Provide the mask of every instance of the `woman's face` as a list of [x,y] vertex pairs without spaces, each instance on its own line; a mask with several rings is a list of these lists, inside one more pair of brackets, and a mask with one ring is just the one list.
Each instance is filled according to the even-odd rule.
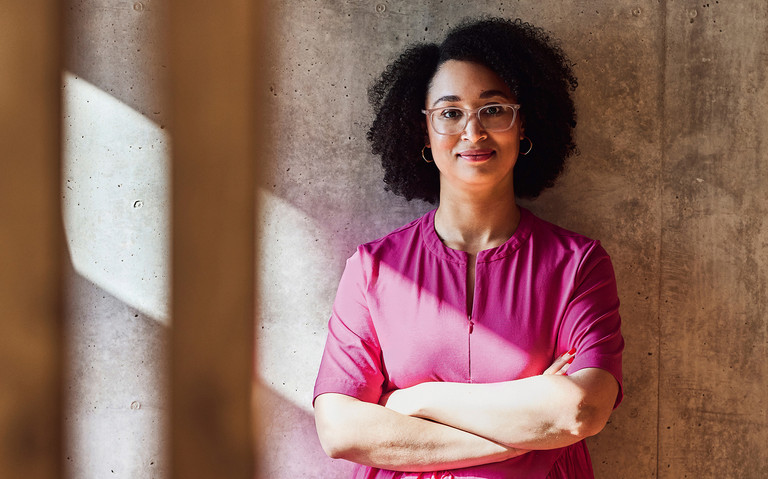
[[[518,155],[519,145],[523,132],[519,114],[510,129],[496,132],[486,131],[478,120],[477,115],[471,115],[463,131],[455,134],[441,134],[436,132],[431,122],[427,121],[428,138],[427,143],[431,150],[436,165],[440,172],[441,191],[456,188],[469,191],[495,191],[506,196],[512,191],[513,169]],[[474,109],[490,104],[517,102],[504,81],[490,69],[480,64],[465,61],[449,60],[441,65],[432,79],[427,92],[426,109],[453,107]]]

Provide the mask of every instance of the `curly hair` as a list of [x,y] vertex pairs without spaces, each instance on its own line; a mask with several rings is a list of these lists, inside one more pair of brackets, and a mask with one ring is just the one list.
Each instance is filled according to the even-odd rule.
[[571,135],[577,121],[571,93],[578,85],[564,52],[545,31],[518,19],[513,21],[499,18],[483,18],[464,21],[449,32],[441,44],[412,44],[390,64],[367,92],[376,117],[367,133],[373,154],[381,156],[386,189],[409,200],[416,198],[435,204],[439,197],[439,173],[433,164],[427,163],[420,157],[426,136],[426,117],[420,112],[424,107],[429,84],[440,65],[449,60],[468,61],[484,65],[494,72],[505,82],[520,104],[526,134],[535,146],[529,154],[518,158],[513,172],[515,195],[522,198],[535,198],[546,188],[551,187],[564,168],[566,159],[577,150]]

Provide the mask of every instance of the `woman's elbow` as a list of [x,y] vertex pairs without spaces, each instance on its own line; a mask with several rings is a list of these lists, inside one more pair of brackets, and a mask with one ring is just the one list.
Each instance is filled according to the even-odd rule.
[[321,412],[315,409],[315,422],[318,438],[323,451],[330,457],[334,459],[344,458],[345,447],[343,443],[342,438],[338,433],[333,423]]
[[584,370],[584,378],[576,378],[574,384],[577,388],[573,397],[574,401],[572,405],[574,434],[582,438],[593,436],[602,431],[606,425],[613,410],[618,388],[618,384],[612,376],[601,370]]
[[321,426],[316,419],[316,428],[321,446],[326,455],[333,459],[344,459],[346,448],[343,443],[339,440],[338,435]]
[[582,401],[577,408],[577,412],[574,419],[574,427],[573,434],[577,436],[581,439],[596,435],[602,431],[606,425],[612,411],[610,408],[606,410],[604,406],[591,403],[587,401]]
[[329,458],[334,459],[349,459],[350,455],[350,451],[346,448],[336,443],[331,442],[331,443],[321,441],[321,445],[324,451]]
[[343,423],[344,415],[340,413],[340,405],[337,398],[324,398],[320,395],[315,402],[315,413],[314,413],[316,429],[321,446],[324,451],[330,458],[337,459],[346,459],[350,452],[351,445],[345,432]]
[[[606,425],[610,412],[606,415],[602,409],[591,402],[589,398],[572,391],[572,396],[558,402],[558,414],[550,421],[546,421],[539,426],[538,435],[558,438],[551,444],[558,447],[573,444],[591,436],[598,434]],[[516,446],[512,442],[509,446]]]

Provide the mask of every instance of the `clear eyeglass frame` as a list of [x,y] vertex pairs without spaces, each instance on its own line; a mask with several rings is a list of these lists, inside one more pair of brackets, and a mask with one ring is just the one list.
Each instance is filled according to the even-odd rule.
[[[517,117],[517,113],[521,106],[520,104],[504,103],[494,103],[474,109],[468,109],[457,107],[441,107],[422,110],[420,111],[427,116],[433,128],[437,133],[446,135],[457,134],[465,130],[471,116],[475,116],[480,124],[486,131],[499,132],[509,130],[514,124]],[[485,125],[480,113],[483,110],[495,107],[511,107],[513,111],[513,116],[511,122],[506,127],[500,128],[490,128]],[[444,131],[440,131],[441,127],[437,126],[433,118],[435,113],[446,110],[456,110],[464,113],[463,121],[458,123],[449,130]]]

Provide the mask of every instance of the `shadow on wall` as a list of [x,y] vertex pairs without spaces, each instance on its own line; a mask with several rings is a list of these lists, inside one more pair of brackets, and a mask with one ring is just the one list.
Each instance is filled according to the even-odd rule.
[[[315,433],[314,419],[312,413],[300,408],[268,386],[258,378],[254,386],[256,414],[262,427],[255,433],[262,456],[258,459],[259,477],[269,478],[294,477],[311,478],[350,477],[355,464],[342,460],[331,460],[324,452]],[[280,437],[274,437],[274,430],[279,430]]]
[[163,36],[167,30],[167,2],[148,0],[133,2],[112,2],[104,0],[65,0],[63,6],[66,37],[66,65],[67,69],[158,124],[165,124],[167,111],[164,104],[167,53]]
[[168,476],[166,425],[168,408],[166,391],[168,372],[166,364],[169,340],[168,327],[118,299],[76,272],[69,261],[65,270],[65,345],[64,404],[65,470],[67,477],[83,479],[99,479],[105,477],[126,477],[137,478],[164,477]]

